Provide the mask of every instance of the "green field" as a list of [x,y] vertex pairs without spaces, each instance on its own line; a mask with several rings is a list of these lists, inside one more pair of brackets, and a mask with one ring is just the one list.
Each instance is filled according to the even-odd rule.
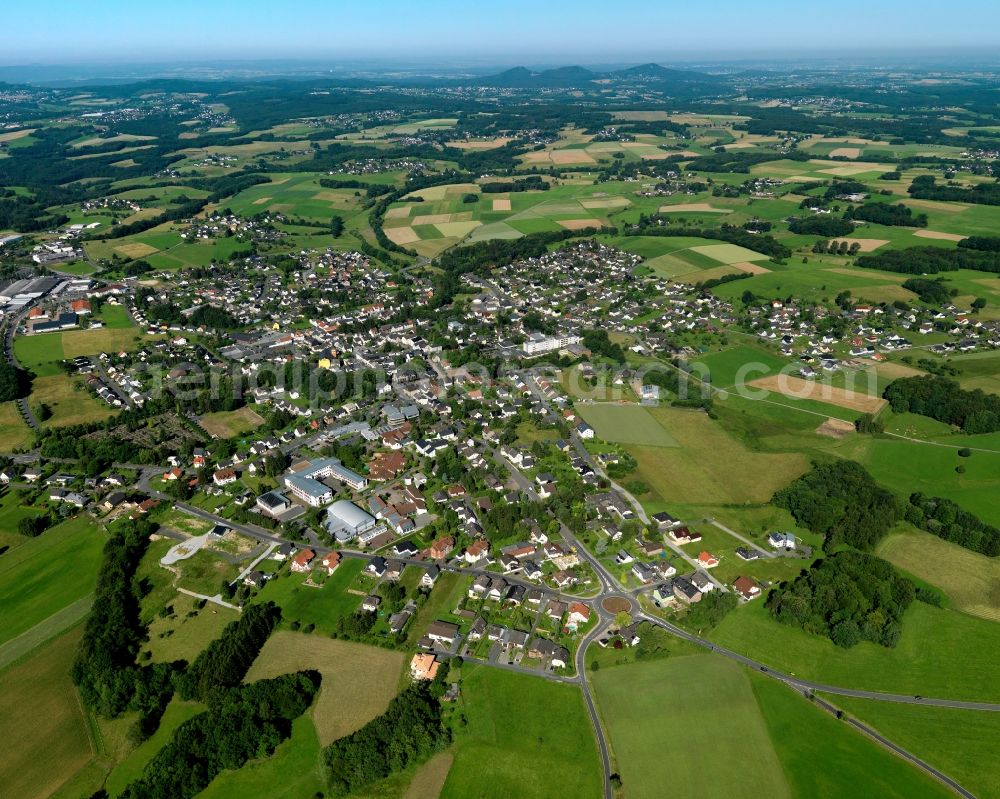
[[786,687],[713,655],[699,654],[604,669],[594,673],[593,680],[627,797],[662,796],[664,784],[683,795],[751,797],[762,796],[818,797],[822,796],[945,797],[948,791],[902,761],[818,709]]
[[321,588],[314,588],[302,585],[304,576],[296,574],[290,574],[268,582],[262,591],[257,595],[260,601],[272,601],[281,606],[285,620],[299,620],[303,625],[314,624],[318,632],[327,635],[335,631],[338,618],[353,612],[359,607],[363,597],[346,591],[363,569],[365,562],[360,559],[351,558],[344,560],[331,577],[327,579]]
[[29,630],[56,612],[89,594],[94,587],[105,537],[87,517],[79,516],[49,529],[0,558],[0,643],[6,642]]
[[1000,645],[1000,625],[952,610],[935,608],[915,601],[904,616],[902,636],[896,648],[891,649],[865,642],[846,650],[837,647],[830,640],[774,620],[762,602],[751,602],[731,612],[709,635],[712,641],[798,677],[837,686],[945,698],[996,702],[1000,697],[1000,684],[996,680],[1000,667],[994,655]]
[[455,730],[455,758],[441,794],[444,799],[466,799],[471,796],[487,799],[505,799],[512,796],[545,799],[558,795],[589,799],[601,796],[602,781],[600,761],[591,725],[578,687],[482,666],[465,665],[462,670],[461,697],[457,708],[467,717],[468,724]]
[[575,407],[580,416],[593,427],[598,438],[613,443],[636,444],[658,447],[676,447],[680,445],[653,417],[645,408],[634,404],[626,405],[580,403]]
[[812,707],[806,699],[764,676],[751,673],[750,680],[772,741],[782,762],[786,778],[795,797],[833,797],[859,795],[884,797],[940,799],[952,796],[949,790],[907,763],[825,713]]
[[717,352],[698,356],[690,361],[695,376],[710,383],[717,388],[725,388],[733,386],[739,380],[747,381],[780,372],[789,362],[759,347],[748,345],[739,345]]
[[[69,674],[83,627],[78,627],[46,644],[24,659],[0,672],[0,734],[5,742],[3,756],[0,760],[0,781],[5,799],[33,799],[51,794],[88,762],[93,754],[86,723]],[[8,575],[1,575],[0,582],[9,587]]]
[[21,366],[34,372],[40,376],[47,374],[59,374],[59,369],[51,369],[46,372],[40,371],[40,366],[62,360],[66,357],[63,350],[61,332],[16,337],[14,344],[14,354]]
[[771,742],[745,672],[733,663],[710,655],[694,655],[600,670],[591,675],[626,794],[631,797],[661,797],[666,784],[684,796],[771,797],[791,797],[775,748]]
[[119,305],[105,304],[99,313],[96,318],[103,322],[106,327],[110,329],[122,329],[132,327],[132,322],[125,307]]

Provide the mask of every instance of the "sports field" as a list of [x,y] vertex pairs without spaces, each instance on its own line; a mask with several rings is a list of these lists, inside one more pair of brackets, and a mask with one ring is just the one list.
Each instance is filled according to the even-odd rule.
[[981,555],[922,531],[913,531],[891,535],[880,542],[876,554],[916,577],[938,587],[948,595],[954,608],[985,619],[1000,621],[1000,561]]
[[466,799],[471,796],[487,799],[504,799],[515,796],[527,799],[563,796],[596,799],[601,796],[602,783],[600,760],[590,721],[579,688],[493,668],[466,664],[462,671],[462,693],[458,707],[468,720],[467,725],[457,727],[455,733],[455,759],[440,795],[446,799]]
[[200,425],[211,435],[221,438],[229,438],[247,433],[255,429],[263,423],[264,419],[248,406],[233,411],[223,411],[206,414],[199,419]]
[[400,679],[408,656],[401,652],[344,641],[333,640],[326,636],[277,630],[268,640],[246,677],[246,683],[304,669],[315,669],[321,672],[323,679],[320,693],[314,704],[312,714],[320,744],[325,745],[356,730],[384,711],[400,687]]
[[575,409],[583,419],[594,428],[598,438],[611,443],[637,444],[656,447],[675,447],[680,446],[663,426],[656,421],[646,408],[633,404],[622,405],[606,403],[595,404],[579,403]]

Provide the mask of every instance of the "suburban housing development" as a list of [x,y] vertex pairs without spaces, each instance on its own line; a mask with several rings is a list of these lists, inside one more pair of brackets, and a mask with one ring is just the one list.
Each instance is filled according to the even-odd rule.
[[[987,56],[777,58],[646,61],[591,54],[582,63],[389,61],[22,67],[0,61],[0,567],[0,794],[4,797],[601,797],[1000,797],[998,686],[1000,545],[1000,72]],[[222,24],[215,8],[199,11],[224,44],[254,7]],[[354,30],[321,9],[303,27]],[[628,36],[668,28],[661,8]],[[670,35],[699,37],[679,16]],[[905,20],[883,29],[904,45]],[[967,14],[989,32],[989,9]],[[625,35],[604,9],[606,35]],[[436,1],[420,12],[446,21]],[[381,25],[399,25],[390,2]]]

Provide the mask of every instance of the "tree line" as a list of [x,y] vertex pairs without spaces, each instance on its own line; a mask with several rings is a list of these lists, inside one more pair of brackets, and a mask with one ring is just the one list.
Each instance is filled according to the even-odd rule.
[[744,247],[764,254],[776,260],[791,256],[791,250],[772,236],[764,234],[753,234],[740,227],[724,224],[717,228],[699,228],[671,226],[669,220],[655,214],[651,216],[641,215],[636,224],[623,231],[623,235],[638,236],[687,237],[699,237],[722,241]]
[[960,428],[968,434],[988,433],[1000,430],[1000,397],[978,390],[965,390],[955,381],[942,376],[925,375],[897,379],[886,388],[883,394],[895,413],[913,413],[929,417]]
[[323,751],[330,792],[337,796],[343,796],[361,789],[424,760],[451,743],[450,731],[443,725],[440,702],[432,695],[431,687],[424,683],[412,685],[392,700],[386,712],[355,732],[335,741]]
[[127,710],[139,710],[138,737],[143,738],[155,729],[173,691],[172,680],[178,664],[137,665],[136,656],[148,633],[140,617],[141,588],[136,577],[136,571],[156,525],[147,519],[122,522],[105,545],[92,605],[70,674],[84,704],[96,713],[106,718],[115,718]]
[[180,725],[170,740],[145,766],[140,777],[129,785],[121,795],[121,799],[190,799],[206,788],[216,776],[225,770],[237,770],[250,760],[270,756],[278,744],[291,736],[291,722],[307,710],[319,689],[321,677],[316,671],[302,671],[233,688],[213,696],[208,709]]
[[994,273],[1000,272],[1000,252],[963,246],[963,242],[959,242],[959,247],[955,249],[931,246],[924,246],[866,254],[859,257],[855,262],[857,266],[905,274],[923,275],[962,269]]
[[252,604],[245,608],[237,621],[230,622],[219,637],[213,641],[197,657],[178,680],[178,689],[183,699],[206,701],[214,691],[239,685],[273,630],[281,619],[281,609],[271,601],[259,604]]
[[915,178],[908,190],[909,194],[914,198],[952,202],[962,202],[974,204],[993,205],[1000,205],[1000,183],[980,183],[968,188],[958,186],[937,184],[935,177],[930,175],[922,175]]
[[1000,556],[1000,529],[986,523],[951,500],[939,497],[929,497],[919,492],[911,495],[905,513],[906,520],[916,526],[945,540],[990,557]]

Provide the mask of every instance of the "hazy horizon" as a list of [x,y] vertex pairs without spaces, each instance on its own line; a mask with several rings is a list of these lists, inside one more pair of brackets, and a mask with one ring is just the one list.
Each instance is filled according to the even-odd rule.
[[985,60],[1000,60],[991,49],[1000,45],[1000,5],[977,0],[963,0],[945,5],[886,0],[878,4],[844,0],[834,8],[805,7],[793,0],[775,0],[762,4],[722,0],[710,7],[666,3],[627,14],[595,0],[543,4],[512,0],[501,7],[482,10],[443,0],[428,0],[421,4],[385,0],[377,5],[350,0],[334,4],[300,0],[276,8],[259,0],[207,4],[179,0],[168,7],[135,5],[109,0],[97,7],[56,0],[10,6],[4,18],[5,40],[0,66],[148,66],[237,61],[262,63],[288,59],[333,63],[368,62],[507,67],[522,64],[537,65],[704,61],[708,62],[836,56],[864,59],[926,57],[950,51],[957,57],[980,50]]

